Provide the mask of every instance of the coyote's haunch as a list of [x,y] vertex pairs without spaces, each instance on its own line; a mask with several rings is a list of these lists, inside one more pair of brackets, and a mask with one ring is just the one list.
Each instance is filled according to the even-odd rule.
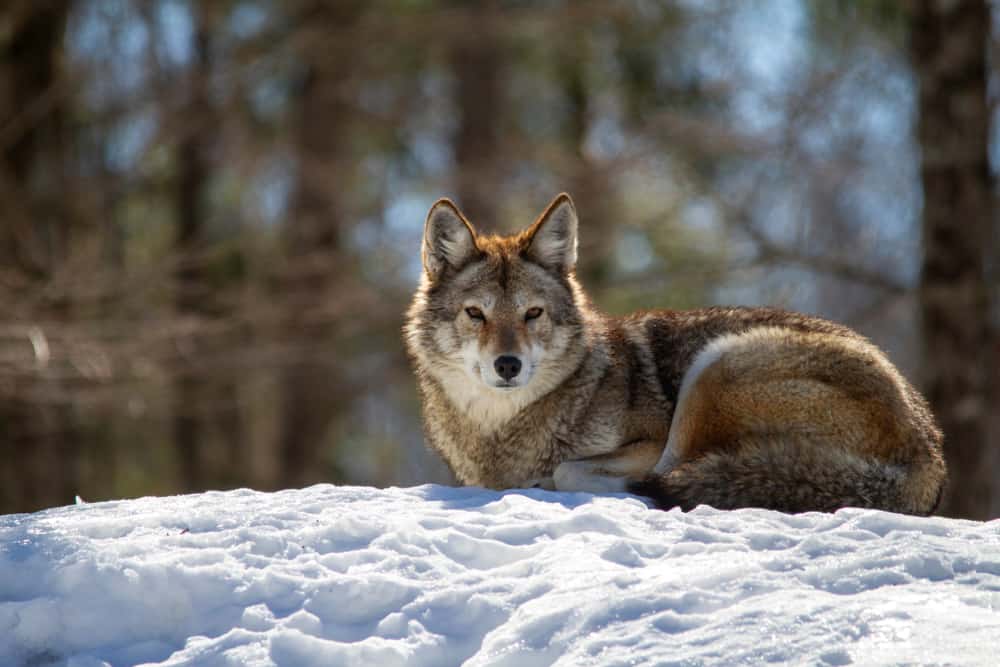
[[703,502],[719,508],[760,507],[797,512],[855,506],[918,514],[934,511],[946,476],[939,432],[924,400],[877,347],[849,328],[814,317],[775,309],[717,307],[688,311],[647,311],[615,319],[594,309],[574,275],[577,252],[577,214],[569,196],[561,193],[527,230],[509,237],[479,235],[449,199],[436,202],[427,216],[423,242],[424,273],[409,312],[404,336],[420,383],[426,437],[464,484],[499,488],[538,486],[573,491],[610,492],[627,490],[653,498],[659,507],[691,508]]

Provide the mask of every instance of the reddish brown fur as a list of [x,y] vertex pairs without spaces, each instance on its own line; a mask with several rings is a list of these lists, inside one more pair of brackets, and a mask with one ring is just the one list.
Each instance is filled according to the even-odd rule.
[[[479,236],[451,201],[442,201],[429,213],[424,246],[425,276],[408,315],[406,339],[421,384],[427,440],[441,453],[463,483],[503,488],[540,482],[561,488],[608,490],[627,480],[662,506],[710,503],[720,507],[765,506],[788,511],[827,510],[852,504],[915,513],[929,512],[939,495],[945,474],[940,434],[923,400],[876,347],[846,327],[805,315],[766,308],[710,308],[691,311],[657,311],[610,319],[593,309],[574,276],[576,217],[570,198],[560,194],[528,229],[512,237]],[[495,355],[542,350],[536,374],[523,388],[499,392],[479,382],[477,374]],[[544,304],[544,316],[530,323],[523,314],[531,298]],[[463,312],[470,302],[489,310],[480,322]],[[660,473],[649,475],[670,436]]]

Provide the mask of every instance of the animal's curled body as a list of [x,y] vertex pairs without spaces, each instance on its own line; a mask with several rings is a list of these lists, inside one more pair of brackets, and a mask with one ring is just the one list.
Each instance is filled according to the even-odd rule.
[[819,318],[775,309],[715,307],[689,311],[651,311],[613,319],[595,311],[575,278],[577,215],[569,196],[560,194],[530,228],[513,237],[479,236],[450,200],[437,201],[428,215],[423,244],[424,274],[408,314],[404,337],[416,370],[422,397],[426,438],[464,484],[501,488],[540,485],[561,490],[631,491],[652,497],[659,506],[689,508],[704,502],[719,508],[762,507],[794,512],[854,506],[921,514],[934,510],[946,476],[939,432],[925,402],[879,349],[851,329]]

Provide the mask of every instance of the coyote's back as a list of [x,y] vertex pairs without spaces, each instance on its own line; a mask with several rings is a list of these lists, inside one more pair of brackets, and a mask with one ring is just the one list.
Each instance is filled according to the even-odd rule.
[[561,194],[527,230],[513,237],[480,236],[449,200],[438,201],[428,214],[423,247],[424,275],[408,315],[404,336],[419,379],[427,441],[443,456],[461,482],[498,488],[537,485],[563,490],[632,491],[651,497],[660,507],[692,507],[703,502],[721,508],[756,506],[790,511],[833,510],[847,505],[928,514],[939,499],[945,476],[940,433],[923,399],[874,345],[846,327],[814,317],[770,308],[709,308],[691,311],[656,311],[609,319],[593,309],[575,277],[577,218],[570,197]]

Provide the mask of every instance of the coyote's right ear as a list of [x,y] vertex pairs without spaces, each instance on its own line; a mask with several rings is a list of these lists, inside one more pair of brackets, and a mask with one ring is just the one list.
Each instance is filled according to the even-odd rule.
[[474,229],[451,200],[442,197],[433,205],[428,214],[425,225],[422,249],[423,264],[428,277],[436,280],[448,265],[458,270],[480,253],[476,243]]

